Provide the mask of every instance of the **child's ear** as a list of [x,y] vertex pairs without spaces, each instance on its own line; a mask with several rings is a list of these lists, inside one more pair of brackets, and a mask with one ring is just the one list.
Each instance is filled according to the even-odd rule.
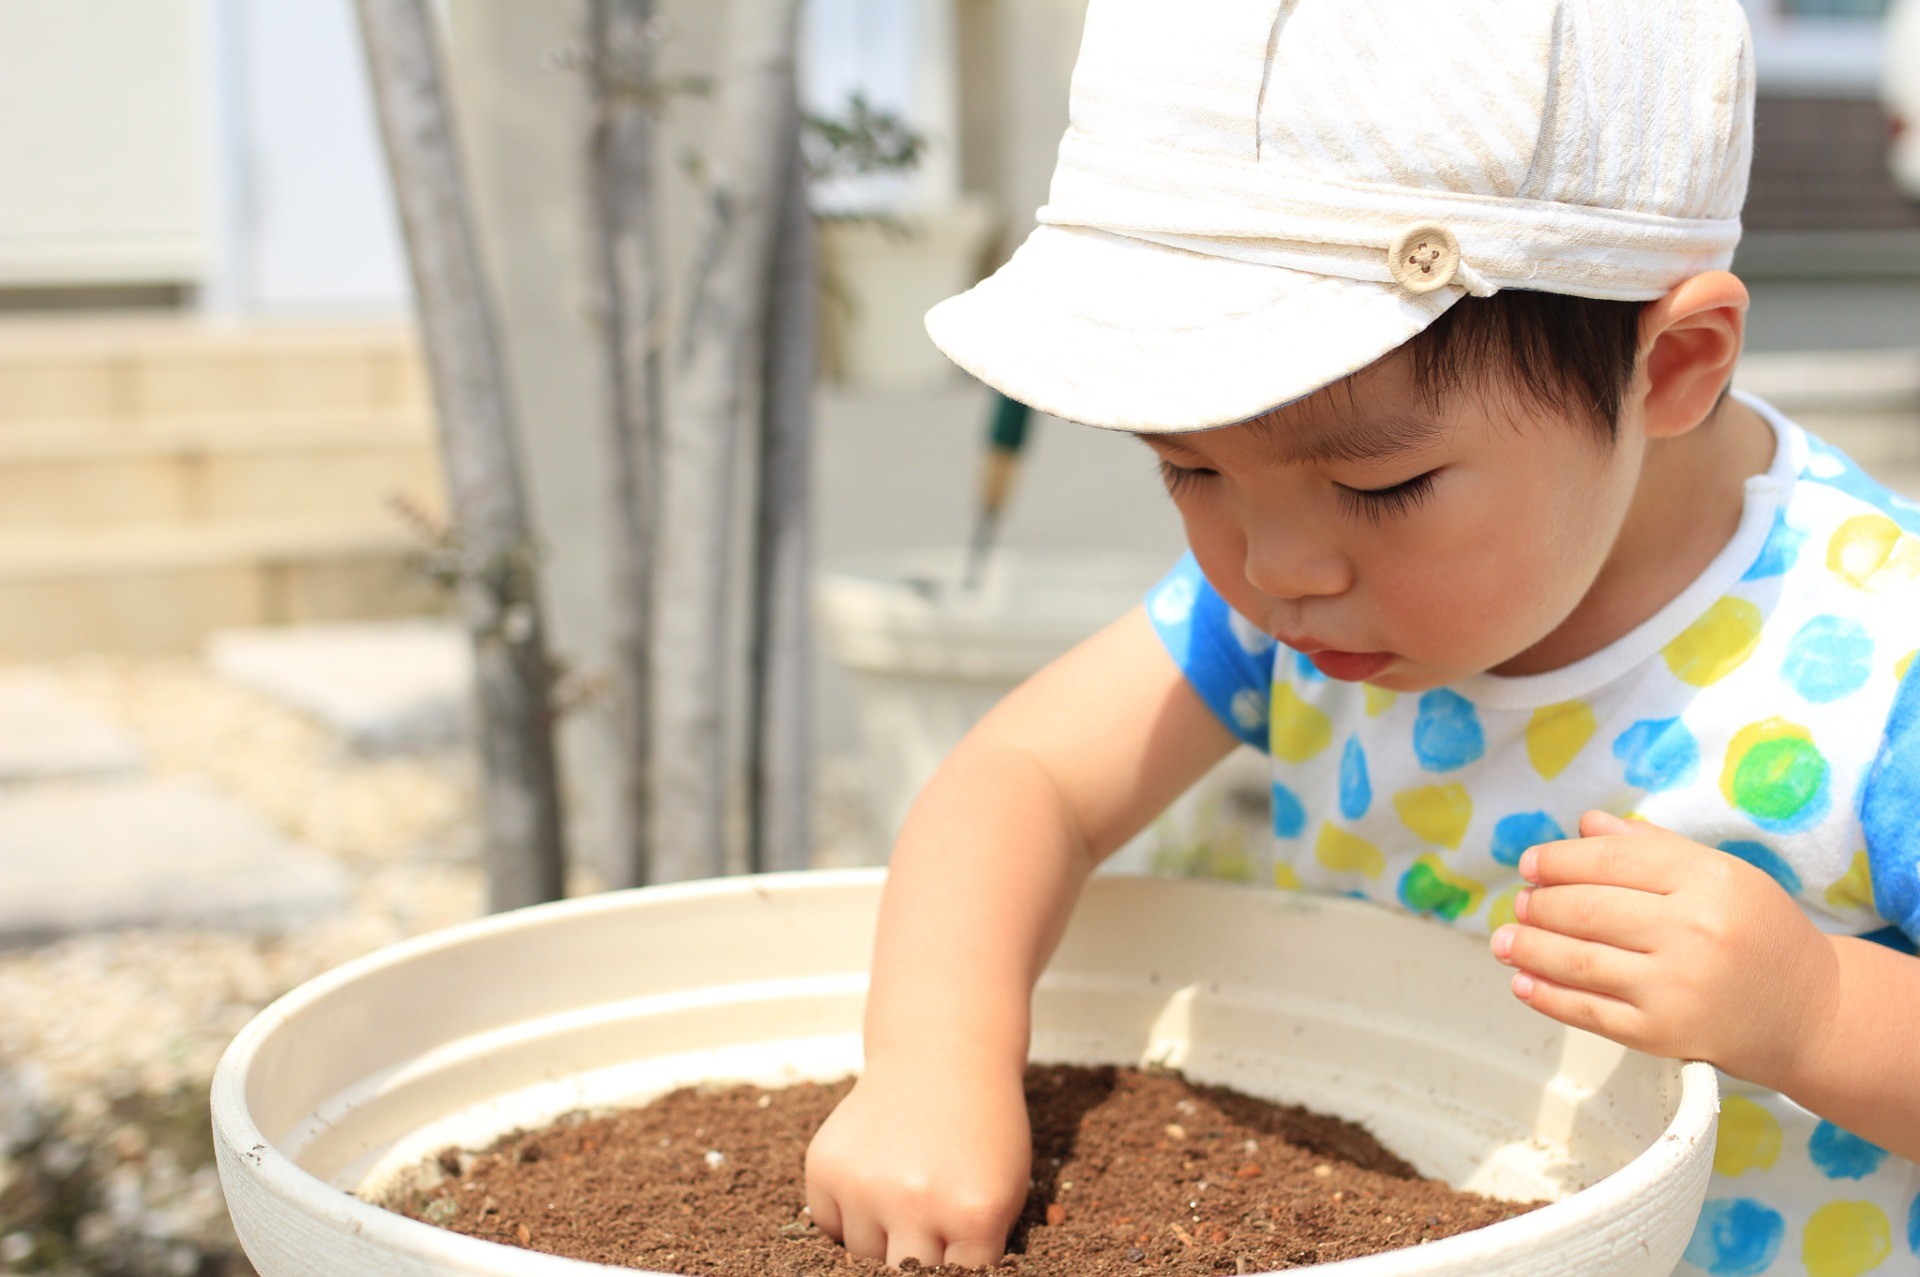
[[1726,271],[1710,271],[1689,278],[1643,309],[1640,334],[1641,366],[1636,378],[1636,390],[1643,394],[1645,433],[1648,438],[1674,437],[1692,429],[1712,413],[1731,378],[1742,346],[1749,297],[1743,282]]

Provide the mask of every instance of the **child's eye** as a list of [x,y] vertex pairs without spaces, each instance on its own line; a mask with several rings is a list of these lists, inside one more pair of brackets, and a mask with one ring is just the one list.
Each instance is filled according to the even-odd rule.
[[1431,494],[1438,471],[1434,470],[1387,488],[1369,490],[1337,485],[1341,502],[1349,512],[1377,522],[1389,517],[1405,514],[1417,507]]
[[1215,476],[1217,472],[1210,469],[1180,467],[1162,458],[1158,464],[1162,479],[1170,495],[1176,498],[1189,488]]

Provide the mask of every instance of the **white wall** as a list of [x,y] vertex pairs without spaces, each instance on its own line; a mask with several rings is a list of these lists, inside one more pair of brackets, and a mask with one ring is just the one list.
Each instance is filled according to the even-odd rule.
[[207,281],[208,308],[224,313],[278,315],[403,312],[410,304],[407,269],[350,0],[206,0],[211,9],[216,67],[214,107],[220,251]]
[[189,283],[205,271],[212,248],[206,181],[210,163],[201,0],[0,0],[0,286]]

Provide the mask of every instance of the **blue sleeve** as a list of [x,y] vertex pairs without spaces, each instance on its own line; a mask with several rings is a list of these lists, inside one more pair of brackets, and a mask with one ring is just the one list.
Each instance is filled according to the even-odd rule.
[[1276,641],[1235,615],[1207,582],[1190,552],[1146,596],[1146,611],[1164,646],[1197,692],[1227,728],[1242,741],[1265,752],[1269,748],[1268,721]]
[[1920,660],[1909,669],[1896,696],[1879,753],[1868,774],[1860,807],[1876,908],[1883,918],[1901,929],[1909,939],[1920,941]]

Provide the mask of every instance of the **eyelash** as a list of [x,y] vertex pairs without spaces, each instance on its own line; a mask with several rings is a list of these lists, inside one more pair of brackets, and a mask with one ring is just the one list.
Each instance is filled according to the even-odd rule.
[[1355,489],[1337,485],[1341,503],[1349,512],[1376,523],[1388,518],[1407,514],[1417,508],[1431,495],[1438,471],[1430,471],[1391,487],[1374,490]]
[[[1431,495],[1438,471],[1430,471],[1388,488],[1369,490],[1336,485],[1342,505],[1350,513],[1374,522],[1412,512]],[[1216,472],[1208,469],[1189,469],[1161,459],[1158,468],[1170,496],[1177,498],[1194,485],[1215,476]]]

